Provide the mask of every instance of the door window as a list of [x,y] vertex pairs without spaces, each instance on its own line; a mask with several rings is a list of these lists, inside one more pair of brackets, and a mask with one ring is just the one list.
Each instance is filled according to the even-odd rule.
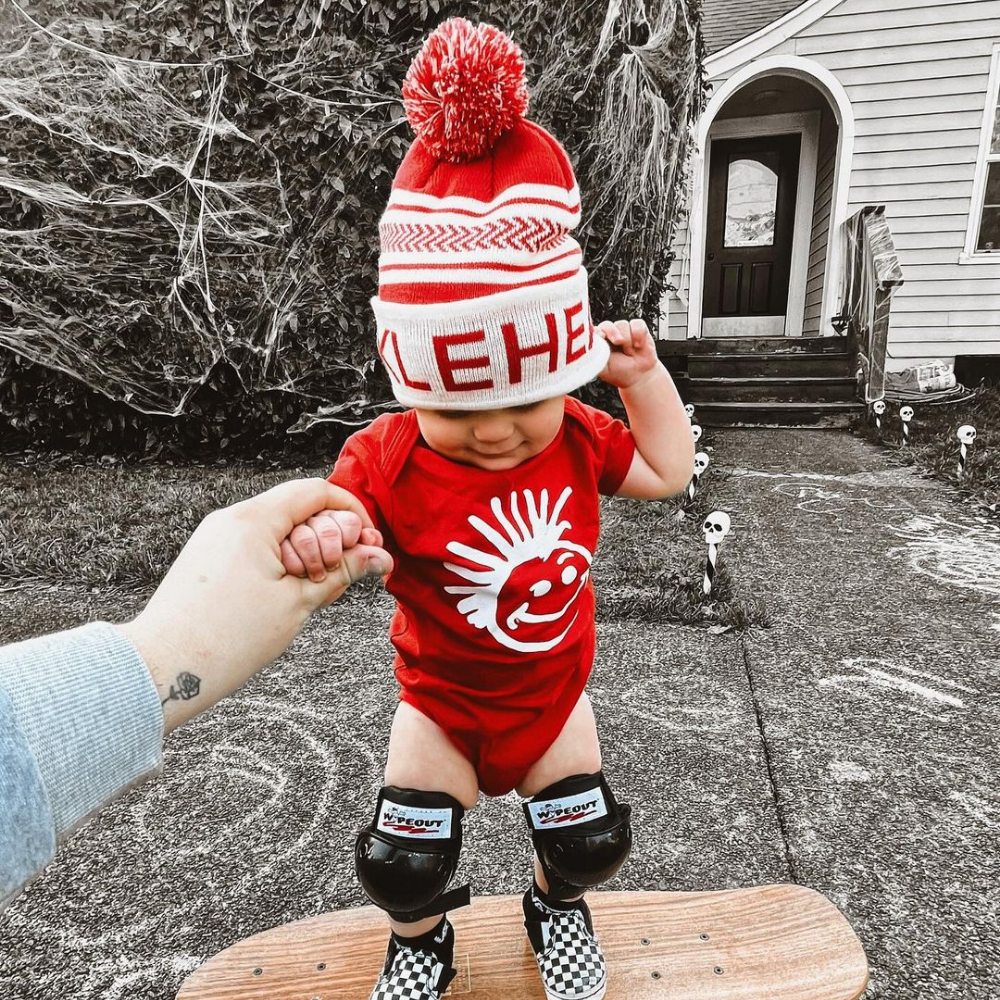
[[772,246],[774,242],[775,214],[777,200],[779,152],[771,150],[754,154],[751,159],[745,154],[731,154],[728,163],[724,246],[728,248],[737,247]]

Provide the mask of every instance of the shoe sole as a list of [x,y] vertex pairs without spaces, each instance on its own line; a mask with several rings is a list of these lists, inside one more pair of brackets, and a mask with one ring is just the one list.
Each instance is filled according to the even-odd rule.
[[592,992],[587,994],[577,993],[570,996],[563,994],[552,992],[542,983],[546,996],[550,1000],[603,1000],[607,989],[607,979],[605,978],[604,982]]

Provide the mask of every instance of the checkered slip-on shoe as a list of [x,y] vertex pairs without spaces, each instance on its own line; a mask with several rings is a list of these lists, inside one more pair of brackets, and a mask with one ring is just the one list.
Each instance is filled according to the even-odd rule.
[[524,923],[539,969],[546,996],[551,1000],[602,1000],[607,988],[607,971],[604,957],[594,932],[589,908],[582,899],[566,910],[548,907],[539,900],[533,889],[528,889],[523,898]]
[[398,942],[397,938],[391,935],[384,968],[370,996],[370,1000],[440,1000],[457,973],[430,950],[410,948]]

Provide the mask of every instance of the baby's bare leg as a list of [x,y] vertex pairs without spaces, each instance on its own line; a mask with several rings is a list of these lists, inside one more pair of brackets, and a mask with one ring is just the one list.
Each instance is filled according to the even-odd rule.
[[[443,792],[454,796],[467,811],[476,804],[479,790],[477,776],[470,762],[466,759],[438,725],[408,703],[400,701],[394,717],[385,772],[385,784],[425,791]],[[441,920],[439,915],[406,924],[389,918],[392,929],[399,937],[415,937],[431,929]]]
[[[584,691],[556,740],[545,753],[531,768],[516,790],[522,797],[531,797],[555,782],[571,775],[595,773],[601,769],[601,753],[594,715],[587,695]],[[535,875],[539,887],[547,893],[549,886],[537,857],[535,861]]]

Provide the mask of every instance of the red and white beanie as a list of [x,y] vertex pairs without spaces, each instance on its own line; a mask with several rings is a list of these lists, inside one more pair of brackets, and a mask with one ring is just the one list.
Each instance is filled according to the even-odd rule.
[[580,222],[579,189],[566,151],[548,131],[524,118],[528,103],[524,61],[518,46],[497,28],[455,17],[442,23],[426,40],[403,83],[404,110],[417,135],[395,176],[388,204],[380,220],[379,295],[371,299],[377,325],[378,350],[400,404],[433,409],[483,409],[516,406],[566,393],[592,380],[606,365],[610,348],[592,325],[581,245],[569,234]]

